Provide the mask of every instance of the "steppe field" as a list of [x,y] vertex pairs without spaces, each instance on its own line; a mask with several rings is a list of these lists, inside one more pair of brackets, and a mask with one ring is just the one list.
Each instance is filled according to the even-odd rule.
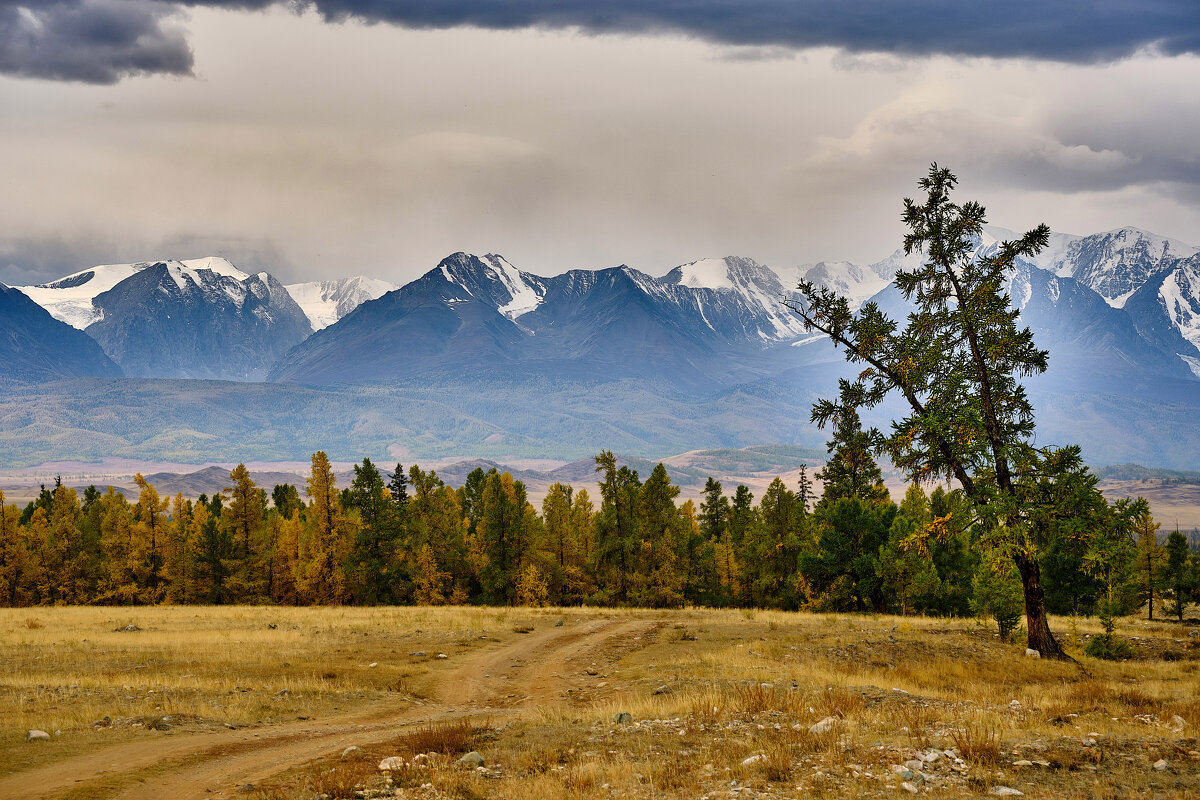
[[[1059,663],[1027,658],[1022,644],[999,643],[991,626],[972,620],[711,610],[658,611],[460,608],[65,608],[0,609],[0,798],[262,798],[713,798],[1022,796],[1033,798],[1200,797],[1200,632],[1197,626],[1123,619],[1118,631],[1133,640],[1138,657],[1126,662]],[[1074,655],[1099,627],[1093,620],[1052,620]],[[48,741],[24,741],[33,728],[51,734]]]

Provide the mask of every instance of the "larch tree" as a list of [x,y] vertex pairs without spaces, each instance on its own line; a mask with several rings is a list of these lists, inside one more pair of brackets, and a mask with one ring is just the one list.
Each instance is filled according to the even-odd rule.
[[14,504],[5,504],[4,492],[0,489],[0,602],[10,607],[15,607],[29,602],[26,589],[30,568],[30,555],[26,546],[24,533],[19,523],[20,509]]
[[308,527],[307,552],[303,553],[304,563],[300,582],[301,594],[308,603],[323,605],[340,604],[345,595],[345,576],[341,567],[348,548],[348,528],[336,486],[336,479],[327,455],[321,450],[312,456],[311,473],[307,483],[306,493],[312,500],[305,518]]
[[133,558],[139,602],[153,604],[161,601],[165,591],[165,551],[168,541],[168,513],[170,505],[170,498],[161,498],[155,488],[139,473],[135,477],[135,483],[140,489],[138,501],[133,510],[134,520],[134,551]]
[[909,229],[903,243],[905,254],[923,253],[922,266],[897,272],[895,285],[913,308],[904,327],[870,301],[853,313],[846,298],[804,279],[798,283],[799,297],[788,302],[807,327],[828,336],[861,371],[854,378],[840,380],[838,398],[820,400],[813,407],[813,421],[823,426],[879,404],[890,395],[900,395],[908,415],[893,422],[890,431],[868,430],[872,447],[906,472],[911,482],[954,480],[973,504],[984,547],[997,547],[1013,560],[1021,577],[1029,645],[1047,658],[1068,659],[1049,629],[1038,555],[1069,519],[1061,515],[1071,504],[1057,495],[1048,506],[1037,508],[1048,481],[1088,492],[1078,448],[1040,449],[1033,447],[1034,413],[1020,380],[1046,371],[1048,353],[1035,345],[1031,329],[1018,327],[1018,315],[1005,288],[1018,258],[1033,256],[1049,243],[1049,228],[1042,224],[1020,237],[985,251],[977,248],[985,220],[985,209],[976,202],[957,204],[949,197],[958,180],[950,171],[933,164],[918,186],[926,193],[924,201],[904,200],[903,220]]
[[1137,544],[1137,568],[1140,593],[1147,601],[1148,620],[1153,620],[1155,591],[1159,586],[1167,559],[1167,554],[1157,541],[1157,532],[1160,527],[1148,511],[1137,518],[1134,524],[1134,533]]

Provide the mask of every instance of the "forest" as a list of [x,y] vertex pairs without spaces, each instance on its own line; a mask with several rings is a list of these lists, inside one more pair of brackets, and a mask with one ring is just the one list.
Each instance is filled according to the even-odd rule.
[[[207,498],[163,497],[139,475],[137,499],[89,486],[82,494],[59,483],[22,509],[0,500],[0,603],[11,606],[63,604],[355,604],[439,604],[759,607],[988,617],[997,621],[1002,637],[1016,629],[1023,611],[1021,582],[1013,562],[998,549],[981,547],[970,504],[959,492],[910,486],[899,505],[892,501],[873,458],[853,431],[843,436],[817,477],[824,485],[819,497],[806,470],[793,488],[777,478],[758,501],[743,484],[727,496],[720,482],[709,477],[702,503],[676,502],[680,492],[661,463],[644,479],[606,450],[595,457],[600,497],[561,483],[553,484],[538,511],[528,500],[525,486],[506,472],[475,470],[458,489],[416,465],[383,472],[367,458],[355,466],[351,485],[339,488],[325,452],[314,453],[308,485],[256,486],[243,464],[229,472],[230,487]],[[1154,520],[1144,510],[1125,531],[1062,530],[1039,554],[1048,610],[1062,614],[1127,614],[1148,602],[1180,620],[1200,585],[1200,557],[1190,552],[1186,535],[1173,531],[1161,545]]]

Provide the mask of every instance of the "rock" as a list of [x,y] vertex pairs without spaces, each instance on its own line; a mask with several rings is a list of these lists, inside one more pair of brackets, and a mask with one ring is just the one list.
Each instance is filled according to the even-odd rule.
[[51,739],[50,734],[45,731],[34,729],[36,730],[28,730],[25,739],[26,742],[37,741],[47,741]]
[[1081,744],[1085,747],[1092,747],[1096,746],[1097,742],[1096,738],[1090,736],[1081,740]]
[[1175,732],[1181,732],[1187,728],[1187,722],[1180,715],[1173,715],[1169,724],[1170,729]]
[[246,783],[239,787],[238,791],[242,793],[247,793],[251,792],[255,790],[254,784],[250,783]]
[[1169,767],[1169,762],[1165,759],[1160,759],[1153,764],[1153,768],[1157,771],[1164,771]]
[[1040,659],[1041,657],[1040,651],[1030,648],[1026,648],[1025,653],[1026,657]]
[[378,666],[378,662],[372,662],[367,665],[369,669],[370,668],[374,668]]
[[766,757],[765,754],[757,754],[744,759],[741,763],[742,766],[751,766],[757,763],[766,761]]
[[1023,760],[1014,761],[1013,764],[1014,767],[1029,767],[1033,766],[1033,762],[1029,760]]
[[923,766],[923,762],[915,759],[910,759],[905,762],[905,767],[913,772],[914,774],[920,771]]
[[471,751],[460,758],[455,762],[456,766],[468,767],[473,769],[479,767],[484,766],[485,760],[477,751]]
[[653,692],[654,695],[658,695],[669,694],[672,692],[671,688],[665,684],[663,684],[655,688]]
[[[393,756],[385,758],[379,762],[378,769],[391,771],[403,769],[405,765],[404,759],[397,756]],[[348,750],[357,748],[348,748]]]
[[613,715],[612,721],[613,723],[623,725],[633,723],[633,716],[627,712],[619,712]]
[[834,717],[827,717],[810,726],[808,730],[810,734],[823,734],[833,730],[840,725],[840,721]]
[[989,792],[990,795],[999,796],[1007,796],[1011,797],[1016,796],[1023,796],[1023,792],[1014,788],[1003,786],[994,786]]
[[563,627],[564,625],[564,619],[560,619],[555,622],[554,627]]
[[422,657],[426,655],[425,651],[414,651],[409,653],[409,656],[418,657]]
[[448,655],[444,653],[438,653],[436,657],[437,659],[442,660],[448,659]]
[[892,773],[893,773],[903,781],[909,781],[913,779],[914,773],[903,765],[895,764],[889,767]]
[[911,782],[906,781],[901,784],[901,789],[909,792],[914,794],[918,793],[918,788]]
[[276,696],[281,697],[285,696],[290,694],[290,690],[286,688],[282,688],[275,693]]
[[340,757],[342,761],[355,760],[361,759],[366,756],[364,752],[359,746],[350,746],[344,749]]

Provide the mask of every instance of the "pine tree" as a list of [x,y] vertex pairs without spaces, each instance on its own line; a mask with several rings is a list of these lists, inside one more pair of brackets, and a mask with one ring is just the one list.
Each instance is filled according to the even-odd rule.
[[514,600],[517,582],[521,568],[525,564],[531,542],[526,509],[528,505],[524,484],[513,479],[510,473],[498,474],[494,472],[489,474],[482,495],[478,534],[485,558],[480,577],[480,581],[486,601],[495,604],[511,604]]
[[711,542],[716,542],[722,539],[728,527],[731,508],[729,501],[723,494],[721,483],[710,476],[706,481],[704,488],[704,500],[700,507],[699,528],[705,539]]
[[272,491],[272,503],[276,511],[284,518],[291,518],[293,512],[303,506],[297,488],[290,484],[281,484],[274,487]]
[[600,487],[602,501],[596,520],[592,561],[600,595],[596,599],[602,603],[623,603],[629,598],[631,572],[637,564],[640,542],[637,526],[636,512],[641,484],[637,472],[626,466],[617,467],[616,458],[611,451],[604,451],[595,457],[596,471],[603,474]]
[[640,552],[630,599],[637,605],[659,608],[678,607],[683,604],[684,570],[686,566],[683,560],[686,539],[685,524],[673,500],[680,494],[680,488],[671,484],[669,476],[663,464],[659,462],[639,491],[637,505],[637,526],[640,538]]
[[387,486],[392,502],[398,507],[404,507],[408,502],[408,491],[407,493],[408,482],[402,464],[398,462],[391,478]]
[[1178,621],[1182,624],[1189,593],[1194,589],[1187,563],[1189,552],[1187,538],[1176,529],[1169,536],[1165,547],[1167,559],[1163,574],[1163,578],[1171,593],[1173,600],[1173,609]]
[[858,413],[853,407],[831,411],[830,418],[834,423],[834,430],[826,448],[831,456],[822,470],[814,476],[825,483],[821,503],[828,503],[841,498],[856,498],[869,501],[888,499],[888,492],[883,483],[882,473],[872,453],[872,436],[863,430]]
[[369,459],[364,459],[361,465],[354,465],[354,478],[349,494],[352,509],[358,514],[359,524],[347,565],[348,577],[354,602],[375,605],[392,602],[390,567],[394,558],[396,527],[393,522],[397,512],[393,511],[393,503],[381,475]]

